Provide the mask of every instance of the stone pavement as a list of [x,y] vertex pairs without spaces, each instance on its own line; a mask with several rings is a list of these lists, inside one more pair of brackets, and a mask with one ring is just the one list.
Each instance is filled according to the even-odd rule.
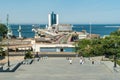
[[37,61],[33,62],[33,64],[29,65],[23,65],[18,68],[16,72],[12,73],[0,73],[0,80],[120,80],[120,73],[116,72],[112,72],[105,64],[101,64],[101,62],[99,61],[95,61],[95,64],[91,64],[91,60],[90,62],[87,58],[85,62],[85,63],[81,65],[80,63],[79,65],[79,58],[72,58],[72,64],[69,64],[69,61],[64,58],[49,58],[45,59],[41,59],[38,63]]
[[114,66],[114,62],[108,61],[101,61],[101,63],[105,65],[107,68],[108,66],[108,70],[109,68],[111,72],[120,72],[120,66],[118,64],[116,68]]

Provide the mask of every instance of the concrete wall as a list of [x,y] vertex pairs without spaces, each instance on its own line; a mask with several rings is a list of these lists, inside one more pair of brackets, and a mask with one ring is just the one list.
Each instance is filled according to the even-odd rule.
[[[35,53],[36,52],[40,52],[40,48],[42,47],[43,48],[49,47],[47,48],[58,48],[71,47],[76,47],[74,45],[68,44],[36,44],[36,43],[32,46]],[[58,52],[59,52],[59,51],[58,50]]]

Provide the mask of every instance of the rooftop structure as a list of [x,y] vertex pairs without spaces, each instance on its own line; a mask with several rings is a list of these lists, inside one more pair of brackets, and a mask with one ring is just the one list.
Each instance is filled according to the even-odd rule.
[[61,32],[71,32],[72,30],[72,25],[68,24],[59,24],[57,25],[52,25],[54,26],[56,31]]

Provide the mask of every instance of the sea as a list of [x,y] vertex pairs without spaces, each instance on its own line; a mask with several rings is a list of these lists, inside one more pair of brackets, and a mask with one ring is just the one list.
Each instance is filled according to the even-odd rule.
[[[86,24],[71,24],[73,25],[72,29],[74,30],[72,31],[79,32],[83,30],[86,30],[89,34],[90,32],[90,26],[91,28],[91,33],[94,34],[98,34],[102,37],[105,35],[109,35],[110,33],[119,29],[120,28],[120,24],[90,24],[92,25]],[[21,26],[21,33],[22,37],[29,38],[33,38],[35,34],[35,33],[31,30],[35,27],[43,29],[46,28],[46,24],[16,24],[10,24],[10,28],[12,29],[13,35],[17,37],[19,35],[18,31],[19,27],[19,25]]]

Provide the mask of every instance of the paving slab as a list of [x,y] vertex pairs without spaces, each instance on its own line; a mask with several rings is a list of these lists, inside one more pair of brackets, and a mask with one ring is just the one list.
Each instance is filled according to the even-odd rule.
[[92,64],[91,61],[90,61],[86,59],[84,64],[81,65],[79,62],[79,58],[72,58],[72,64],[69,64],[69,61],[65,58],[44,58],[46,59],[41,59],[38,63],[38,61],[33,62],[31,65],[23,65],[18,68],[16,72],[12,73],[0,73],[0,80],[120,80],[120,76],[119,78],[120,73],[115,73],[111,72],[111,70],[103,64],[102,65],[99,61],[95,61],[95,64]]

